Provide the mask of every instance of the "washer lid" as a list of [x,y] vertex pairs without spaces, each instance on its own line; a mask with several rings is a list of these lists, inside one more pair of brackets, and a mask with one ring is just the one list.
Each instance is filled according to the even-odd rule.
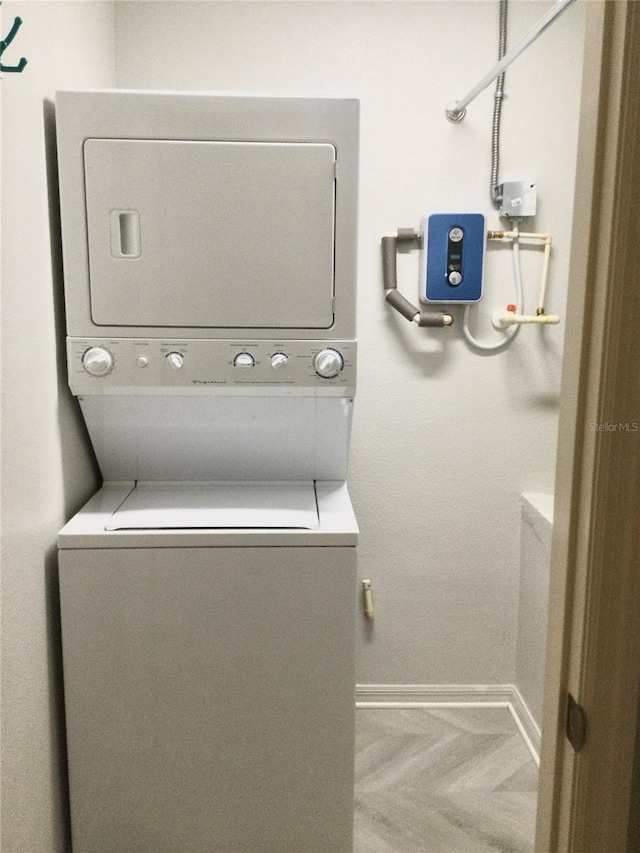
[[105,526],[106,531],[125,530],[195,529],[304,529],[313,530],[319,528],[319,521],[314,482],[216,482],[194,483],[139,482],[113,514]]

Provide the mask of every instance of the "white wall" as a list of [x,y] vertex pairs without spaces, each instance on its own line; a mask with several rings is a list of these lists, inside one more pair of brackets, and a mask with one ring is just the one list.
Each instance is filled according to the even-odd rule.
[[3,853],[51,853],[68,848],[61,677],[55,545],[57,531],[96,486],[96,474],[76,406],[65,386],[61,265],[55,189],[51,206],[48,197],[47,163],[54,164],[52,109],[44,104],[58,88],[113,85],[113,7],[111,3],[4,2],[2,32],[4,38],[15,16],[23,18],[23,25],[2,61],[11,66],[23,55],[29,62],[22,74],[5,74],[2,81],[2,220],[3,244],[2,339],[2,806],[1,846]]
[[[117,4],[117,85],[125,88],[220,89],[354,95],[362,99],[362,118],[358,325],[359,377],[349,483],[361,526],[360,574],[373,580],[376,615],[374,627],[362,623],[358,661],[359,683],[501,683],[514,681],[518,580],[519,492],[552,491],[563,328],[525,328],[507,354],[485,356],[472,353],[461,337],[460,322],[451,330],[418,330],[382,302],[379,237],[399,226],[417,226],[423,214],[441,210],[479,210],[488,213],[490,227],[500,227],[488,197],[492,90],[486,92],[469,108],[467,121],[454,127],[442,115],[447,102],[464,94],[493,64],[497,47],[497,2],[326,3],[152,2]],[[535,229],[552,231],[555,241],[547,309],[562,313],[565,301],[581,72],[583,7],[571,8],[507,73],[501,179],[536,179],[541,197]],[[498,247],[491,254],[484,314],[513,300],[509,255]],[[519,0],[510,4],[511,44],[529,28],[551,4]],[[401,258],[401,291],[416,300],[417,254]],[[525,269],[529,308],[537,297],[540,254],[527,251]]]
[[[491,92],[480,96],[463,125],[453,127],[442,118],[446,102],[463,94],[494,61],[497,3],[435,1],[426,3],[122,2],[115,5],[116,84],[125,87],[220,89],[356,95],[362,99],[361,202],[359,261],[359,312],[360,366],[350,481],[361,527],[361,577],[372,577],[377,611],[373,631],[361,624],[358,681],[367,683],[481,683],[514,680],[520,491],[552,491],[562,329],[524,329],[512,350],[496,357],[471,354],[458,330],[428,331],[412,327],[383,304],[379,256],[380,235],[399,226],[415,226],[424,213],[444,209],[483,210],[497,224],[487,197]],[[57,89],[113,86],[114,11],[111,2],[4,2],[2,34],[18,14],[24,26],[3,59],[29,58],[24,74],[3,76],[3,382],[2,727],[3,775],[2,851],[8,853],[53,853],[67,844],[55,557],[55,532],[96,485],[96,474],[76,406],[65,387],[60,259],[55,203],[50,234],[46,163],[52,156],[43,134],[43,101]],[[552,231],[555,242],[548,308],[564,309],[581,60],[583,10],[578,3],[508,71],[503,140],[503,179],[536,178],[542,195],[536,228]],[[512,301],[508,258],[499,250],[491,256],[487,308]],[[511,2],[511,33],[517,38],[550,4],[530,0]],[[414,300],[417,255],[401,258],[401,289]],[[535,297],[538,256],[527,258],[529,301]]]

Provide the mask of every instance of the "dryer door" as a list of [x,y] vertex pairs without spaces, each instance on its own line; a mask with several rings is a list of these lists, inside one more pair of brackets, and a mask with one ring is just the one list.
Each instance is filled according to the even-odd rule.
[[335,150],[331,144],[310,143],[230,142],[124,139],[87,139],[84,144],[84,159],[92,320],[98,325],[147,327],[262,328],[324,329],[333,325],[334,265]]

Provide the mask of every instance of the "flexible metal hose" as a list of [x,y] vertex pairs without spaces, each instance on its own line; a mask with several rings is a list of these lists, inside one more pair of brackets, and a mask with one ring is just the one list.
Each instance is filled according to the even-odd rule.
[[[501,113],[504,96],[504,86],[505,70],[497,77],[494,98],[494,105],[492,125],[491,152],[491,166],[490,191],[492,200],[497,203],[501,201],[498,180],[500,152],[500,135]],[[500,0],[499,7],[499,33],[498,62],[502,59],[506,53],[507,33],[507,12],[508,0]]]

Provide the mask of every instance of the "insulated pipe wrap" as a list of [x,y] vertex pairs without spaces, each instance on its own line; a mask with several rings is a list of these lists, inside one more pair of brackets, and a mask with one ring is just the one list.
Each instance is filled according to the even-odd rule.
[[421,237],[419,232],[410,228],[397,229],[396,236],[387,235],[381,239],[382,254],[383,278],[386,301],[409,321],[417,321],[418,325],[424,327],[443,327],[451,324],[452,320],[451,316],[440,312],[422,311],[409,302],[397,289],[397,275],[396,264],[398,243],[420,243]]
[[413,242],[419,240],[419,233],[411,228],[399,228],[397,231],[397,242]]
[[416,315],[420,313],[418,309],[414,306],[396,289],[389,289],[386,295],[386,301],[391,305],[403,316],[408,320],[412,321]]
[[441,312],[421,311],[418,324],[421,327],[443,327],[452,323],[445,322],[449,315],[447,315]]
[[385,290],[392,290],[397,288],[396,261],[396,238],[391,236],[384,236],[381,241],[382,249],[383,281]]

